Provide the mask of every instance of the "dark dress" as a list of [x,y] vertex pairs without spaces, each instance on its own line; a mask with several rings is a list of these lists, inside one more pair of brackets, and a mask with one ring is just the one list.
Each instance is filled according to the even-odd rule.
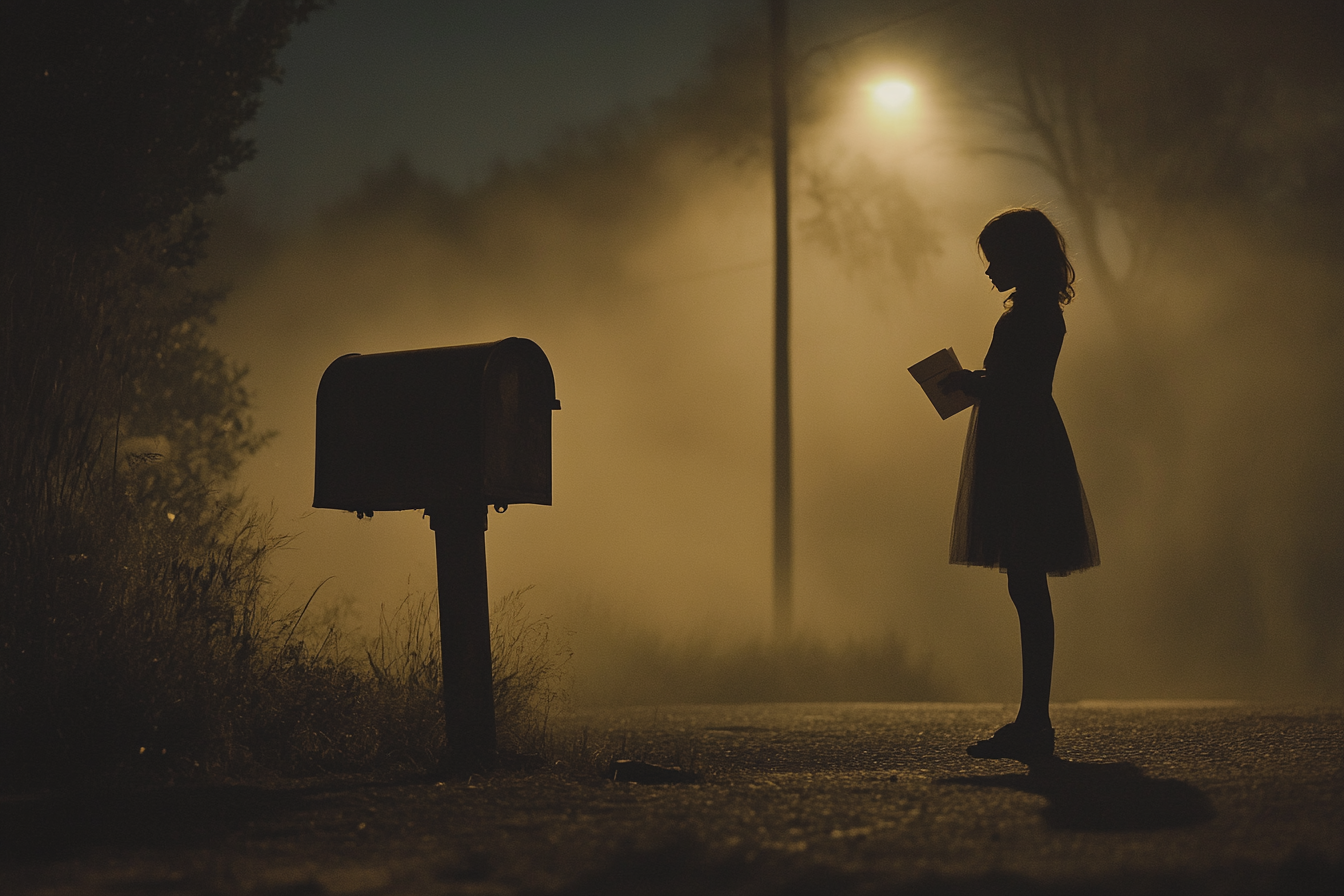
[[1052,382],[1065,331],[1062,310],[1054,297],[1019,293],[1013,295],[1012,307],[998,320],[977,389],[979,401],[972,411],[964,453],[951,541],[950,563],[995,568],[1042,569],[1051,575],[1062,575],[1100,564],[1096,534],[1068,437],[1052,395]]

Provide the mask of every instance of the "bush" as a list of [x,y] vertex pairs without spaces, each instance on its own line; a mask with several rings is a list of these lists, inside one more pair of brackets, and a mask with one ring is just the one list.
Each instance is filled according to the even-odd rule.
[[[0,781],[7,789],[111,783],[162,782],[389,771],[427,771],[435,766],[444,748],[445,729],[436,595],[409,595],[390,613],[380,614],[378,633],[357,651],[349,650],[337,622],[318,629],[303,625],[308,606],[287,615],[274,614],[264,573],[267,557],[286,540],[268,533],[264,521],[221,505],[214,520],[146,520],[125,505],[119,517],[86,520],[80,537],[69,542],[67,554],[50,558],[48,587],[24,593],[55,595],[55,600],[9,602],[0,607],[0,712],[7,721],[0,747]],[[546,620],[526,613],[520,592],[501,599],[491,622],[499,745],[505,753],[538,753],[548,748],[550,713],[563,696],[560,686],[568,652],[552,645]],[[51,546],[32,538],[29,551]],[[226,541],[209,534],[227,529]]]
[[219,503],[210,519],[147,519],[129,502],[104,495],[75,519],[28,519],[22,528],[6,522],[4,571],[8,579],[26,578],[0,607],[0,710],[7,722],[0,746],[0,766],[8,783],[49,784],[101,781],[142,771],[156,775],[230,766],[235,744],[234,730],[266,639],[264,558],[279,541],[266,533],[263,521]]

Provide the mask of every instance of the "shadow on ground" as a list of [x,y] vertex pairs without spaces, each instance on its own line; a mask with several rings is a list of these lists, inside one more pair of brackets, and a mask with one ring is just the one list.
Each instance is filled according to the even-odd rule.
[[[561,896],[590,896],[637,893],[647,896],[672,896],[689,893],[740,896],[809,896],[822,893],[838,896],[894,891],[894,884],[881,870],[836,866],[796,854],[740,848],[716,849],[693,832],[684,832],[652,847],[618,846],[606,865],[560,889]],[[950,876],[928,875],[900,881],[899,892],[911,896],[949,896],[955,894],[1018,895],[1038,892],[1027,877],[997,872],[980,876]]]
[[702,835],[684,831],[656,845],[639,847],[619,843],[605,865],[557,890],[563,896],[598,896],[635,893],[654,896],[694,893],[709,896],[806,896],[823,893],[833,896],[869,896],[874,893],[898,892],[907,896],[1055,896],[1085,892],[1094,896],[1128,896],[1132,894],[1263,893],[1302,896],[1338,896],[1344,875],[1340,862],[1309,852],[1296,853],[1282,862],[1238,864],[1209,873],[1134,868],[1046,880],[1002,870],[970,875],[926,870],[905,875],[898,862],[894,869],[875,854],[862,863],[833,864],[800,854],[742,848],[725,849],[706,842]]
[[272,824],[309,804],[314,798],[378,787],[378,782],[336,779],[288,786],[220,785],[114,789],[84,789],[36,794],[0,796],[0,864],[31,866],[76,858],[100,849],[177,849],[216,844],[222,836],[260,824]]
[[1209,799],[1199,788],[1181,780],[1151,778],[1132,763],[1093,763],[1056,759],[1030,768],[1027,774],[941,778],[937,783],[1013,789],[1046,797],[1050,801],[1042,814],[1047,824],[1056,829],[1079,831],[1137,831],[1190,826],[1210,821],[1216,815]]
[[224,834],[292,808],[303,797],[294,791],[235,786],[200,788],[167,788],[144,791],[106,791],[3,798],[0,802],[0,828],[6,832],[0,843],[0,861],[22,866],[74,858],[98,848],[183,848],[213,841]]

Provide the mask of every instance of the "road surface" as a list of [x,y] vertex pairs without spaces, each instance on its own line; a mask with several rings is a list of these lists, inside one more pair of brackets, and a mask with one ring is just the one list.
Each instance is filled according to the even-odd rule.
[[[963,746],[1006,721],[1005,707],[957,704],[806,704],[640,708],[585,711],[565,721],[557,752],[569,768],[511,773],[454,782],[339,780],[0,798],[0,892],[20,894],[209,893],[230,894],[787,893],[1344,893],[1344,712],[1338,707],[1277,707],[1237,704],[1083,703],[1055,707],[1059,763],[1030,772],[1019,763],[971,760]],[[696,781],[664,785],[610,783],[591,773],[614,754],[689,770]]]

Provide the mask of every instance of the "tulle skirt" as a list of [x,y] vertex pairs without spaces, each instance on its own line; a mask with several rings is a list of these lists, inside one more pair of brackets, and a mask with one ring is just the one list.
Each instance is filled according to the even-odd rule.
[[1096,532],[1064,425],[1052,397],[1046,395],[1012,403],[984,401],[972,409],[964,452],[950,546],[950,563],[995,568],[1040,569],[1057,576],[1099,565],[1100,559]]

